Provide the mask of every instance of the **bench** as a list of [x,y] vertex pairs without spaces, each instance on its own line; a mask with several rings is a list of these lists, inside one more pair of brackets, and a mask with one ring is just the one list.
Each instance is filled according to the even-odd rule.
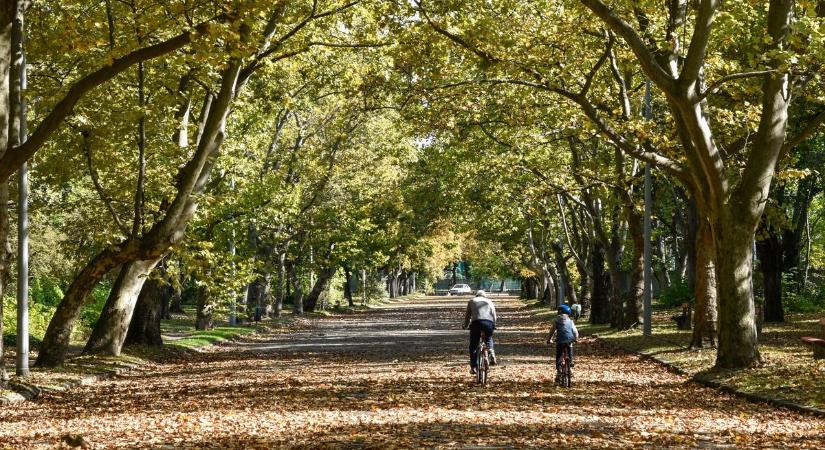
[[809,336],[800,338],[804,343],[813,346],[814,359],[825,359],[825,339]]
[[691,330],[691,321],[692,317],[691,312],[691,305],[688,303],[683,303],[682,306],[682,310],[681,314],[678,314],[671,317],[671,320],[676,321],[677,329],[684,330]]
[[802,342],[813,347],[814,359],[825,359],[825,319],[821,319],[819,322],[820,328],[820,333],[822,337],[809,336],[805,336],[801,338]]

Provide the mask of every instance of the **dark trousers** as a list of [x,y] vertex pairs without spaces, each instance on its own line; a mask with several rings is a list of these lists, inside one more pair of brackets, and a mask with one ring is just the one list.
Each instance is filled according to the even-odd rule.
[[569,347],[569,361],[572,368],[573,364],[574,358],[573,346],[569,343],[556,343],[556,366],[557,370],[560,369],[562,354],[562,352],[565,346]]
[[470,343],[469,347],[470,355],[470,365],[475,368],[477,365],[476,355],[479,341],[482,331],[484,331],[486,338],[485,343],[489,349],[493,349],[494,342],[492,338],[494,330],[494,323],[489,320],[475,320],[470,325]]

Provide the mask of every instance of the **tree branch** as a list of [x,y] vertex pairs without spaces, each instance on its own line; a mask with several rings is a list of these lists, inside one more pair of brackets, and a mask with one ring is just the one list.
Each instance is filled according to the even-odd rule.
[[713,83],[703,92],[699,95],[699,101],[704,100],[708,96],[717,92],[721,85],[729,81],[765,75],[776,72],[777,71],[774,69],[767,70],[746,72],[731,74],[723,77]]
[[691,40],[681,73],[678,81],[682,88],[686,88],[694,84],[697,80],[704,64],[708,43],[710,38],[713,19],[720,0],[701,0]]
[[51,111],[41,122],[25,143],[6,152],[0,159],[0,182],[5,181],[18,169],[21,164],[29,160],[47,141],[52,133],[56,131],[80,99],[92,89],[106,82],[135,64],[165,55],[189,44],[196,35],[207,31],[208,22],[204,22],[193,29],[180,34],[163,42],[135,50],[128,54],[114,60],[109,64],[77,80],[69,89],[65,96],[53,107]]
[[581,0],[582,3],[604,22],[615,32],[625,40],[638,59],[645,72],[654,83],[667,93],[671,93],[674,91],[675,81],[659,64],[656,60],[655,55],[650,51],[641,38],[631,25],[620,17],[600,0]]
[[82,148],[85,154],[88,168],[94,186],[99,196],[109,211],[116,225],[125,236],[130,236],[130,232],[129,230],[122,221],[114,208],[111,200],[105,192],[99,179],[98,173],[94,167],[91,146],[89,142],[90,132],[85,130],[81,132],[82,140]]
[[811,120],[810,120],[800,132],[790,140],[786,140],[782,150],[782,157],[809,138],[821,125],[825,123],[825,109],[823,109]]

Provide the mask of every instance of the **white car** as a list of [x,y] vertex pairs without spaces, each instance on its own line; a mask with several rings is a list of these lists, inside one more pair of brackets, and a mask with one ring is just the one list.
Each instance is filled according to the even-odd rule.
[[449,295],[468,295],[472,293],[472,290],[470,286],[466,284],[455,284],[449,291]]

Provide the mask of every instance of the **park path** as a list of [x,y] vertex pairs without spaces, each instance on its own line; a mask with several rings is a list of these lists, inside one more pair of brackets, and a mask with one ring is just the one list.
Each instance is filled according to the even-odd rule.
[[491,374],[490,384],[482,389],[473,383],[466,364],[466,334],[460,328],[465,298],[431,297],[395,303],[366,313],[312,320],[306,327],[286,333],[261,334],[176,361],[150,365],[129,374],[0,410],[0,448],[54,448],[68,434],[81,435],[88,448],[522,448],[526,447],[647,448],[825,448],[825,420],[742,400],[702,387],[634,355],[615,353],[586,337],[580,342],[573,388],[565,390],[552,386],[548,348],[543,344],[546,321],[514,299],[498,299],[500,328],[497,332],[497,352],[502,362]]

